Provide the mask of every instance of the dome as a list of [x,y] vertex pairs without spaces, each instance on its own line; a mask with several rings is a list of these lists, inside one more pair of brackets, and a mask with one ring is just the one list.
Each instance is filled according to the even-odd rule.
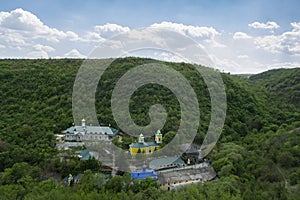
[[156,134],[157,136],[162,135],[160,130],[158,130]]

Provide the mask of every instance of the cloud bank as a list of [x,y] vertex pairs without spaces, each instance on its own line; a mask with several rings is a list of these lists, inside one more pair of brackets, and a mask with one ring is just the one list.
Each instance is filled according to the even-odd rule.
[[[215,63],[215,67],[223,71],[229,71],[233,73],[256,73],[280,66],[285,67],[299,67],[300,59],[300,22],[291,22],[289,30],[283,30],[275,21],[261,22],[257,21],[244,26],[250,28],[251,32],[237,30],[233,33],[227,33],[214,27],[186,25],[186,24],[164,21],[151,24],[147,27],[154,28],[163,28],[177,32],[193,39],[203,48]],[[85,58],[95,47],[113,36],[133,30],[134,28],[112,23],[98,24],[88,30],[83,30],[80,34],[69,30],[60,30],[54,27],[47,25],[31,12],[19,8],[8,12],[0,12],[0,54],[2,58],[59,58],[63,57],[78,58]],[[161,54],[160,58],[172,61],[172,57]],[[280,30],[280,34],[275,34],[273,30]],[[113,44],[117,49],[119,44]],[[257,33],[253,36],[253,31]],[[259,33],[260,29],[263,33]]]

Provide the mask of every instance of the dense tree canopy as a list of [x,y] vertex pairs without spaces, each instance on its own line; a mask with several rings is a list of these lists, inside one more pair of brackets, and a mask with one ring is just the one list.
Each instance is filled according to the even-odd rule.
[[[299,101],[300,69],[284,69],[268,71],[248,78],[222,73],[222,77],[225,84],[227,99],[227,110],[226,121],[219,141],[214,149],[208,156],[218,175],[215,180],[201,184],[194,184],[175,191],[165,191],[158,187],[157,183],[147,179],[141,182],[131,183],[130,176],[126,173],[122,176],[110,178],[100,170],[101,164],[95,160],[81,161],[73,156],[71,152],[63,152],[68,155],[65,159],[61,160],[55,147],[54,133],[58,133],[72,125],[72,89],[76,74],[83,60],[77,59],[65,59],[11,60],[0,60],[0,115],[0,199],[146,199],[297,199],[300,195],[300,138],[300,116]],[[180,107],[177,99],[169,89],[159,85],[149,84],[138,89],[133,95],[129,105],[132,118],[138,124],[142,126],[149,124],[150,120],[148,113],[150,107],[155,104],[162,104],[168,113],[167,120],[162,132],[165,139],[163,145],[172,140],[178,128],[180,121]],[[97,116],[101,124],[109,125],[118,128],[113,118],[110,106],[110,100],[113,88],[120,77],[130,69],[138,65],[154,61],[150,59],[134,58],[116,59],[104,74],[98,85],[100,89],[96,94],[96,102]],[[173,68],[186,77],[195,91],[198,99],[201,116],[200,125],[194,143],[200,145],[206,133],[210,121],[211,104],[208,90],[200,75],[191,64],[155,61],[163,63]],[[82,174],[81,182],[68,186],[61,180],[70,174]],[[115,138],[114,143],[127,150],[129,144],[136,139],[125,135],[122,143]]]

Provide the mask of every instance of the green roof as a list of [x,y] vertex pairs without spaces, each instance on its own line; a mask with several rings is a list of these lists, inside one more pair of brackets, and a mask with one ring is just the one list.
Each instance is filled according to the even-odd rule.
[[115,135],[118,131],[119,130],[110,127],[104,126],[72,126],[61,133],[67,134],[66,133],[70,134],[74,134],[79,132],[81,133],[85,132],[91,134],[92,134]]
[[156,134],[157,136],[161,136],[162,135],[160,130],[158,130]]
[[150,146],[145,142],[136,142],[138,143],[133,143],[129,145],[131,148],[144,148]]
[[133,143],[129,145],[131,148],[143,148],[151,146],[160,146],[160,145],[154,142],[136,142],[138,143]]
[[145,142],[150,146],[159,146],[161,145],[155,142]]
[[183,160],[179,157],[164,157],[166,158],[161,158],[150,161],[150,163],[149,163],[151,167],[154,167],[165,166],[173,164],[174,166],[174,164],[183,165],[185,164]]

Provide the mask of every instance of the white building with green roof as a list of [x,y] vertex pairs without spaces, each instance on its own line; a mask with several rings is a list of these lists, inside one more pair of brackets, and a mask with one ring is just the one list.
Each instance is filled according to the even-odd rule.
[[82,123],[81,126],[73,126],[67,129],[62,132],[65,136],[65,140],[68,141],[98,141],[96,140],[110,141],[115,135],[119,131],[115,129],[107,126],[87,126],[86,123],[85,119],[82,119]]

